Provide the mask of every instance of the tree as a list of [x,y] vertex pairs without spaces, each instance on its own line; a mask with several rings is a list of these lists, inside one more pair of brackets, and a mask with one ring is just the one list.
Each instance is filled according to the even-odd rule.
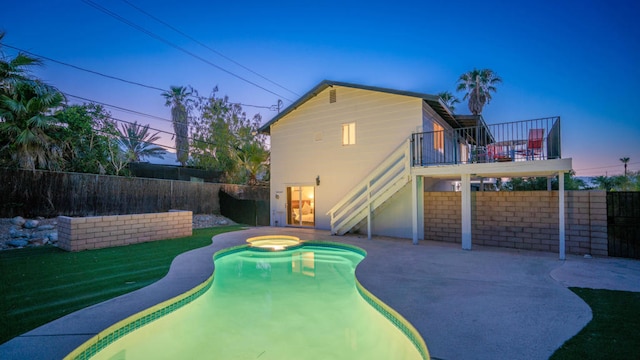
[[240,173],[239,176],[246,178],[246,185],[257,185],[258,181],[257,178],[260,173],[268,169],[269,152],[260,144],[255,142],[245,143],[240,149],[237,149],[235,153],[240,169],[244,170],[244,174]]
[[158,131],[154,134],[149,134],[149,125],[142,126],[135,123],[126,123],[121,125],[119,142],[125,153],[128,162],[137,162],[146,157],[157,157],[162,158],[166,150],[159,146],[154,145],[154,141],[156,141],[160,138]]
[[73,172],[92,173],[113,173],[109,167],[109,137],[119,134],[110,120],[110,115],[101,105],[91,104],[75,105],[69,106],[57,113],[56,117],[62,126],[52,134],[63,146],[64,170]]
[[494,72],[490,69],[486,69],[478,70],[474,68],[473,70],[461,75],[458,81],[457,91],[466,91],[463,100],[468,100],[468,107],[472,114],[477,115],[481,115],[484,105],[489,103],[492,98],[491,93],[497,91],[495,85],[502,82],[502,79]]
[[54,127],[59,126],[54,114],[63,105],[65,98],[58,90],[37,80],[30,81],[20,81],[13,83],[10,90],[0,94],[0,120],[0,132],[8,141],[0,150],[11,155],[11,160],[21,168],[33,170],[37,168],[59,169],[62,151],[61,146],[48,135]]
[[[41,82],[32,79],[29,75],[29,67],[42,64],[40,60],[21,53],[12,58],[5,55],[0,46],[0,163],[6,165],[14,165],[22,168],[33,169],[37,167],[50,168],[56,168],[58,157],[59,149],[46,132],[56,121],[50,116],[64,101],[64,97],[56,89]],[[5,33],[0,31],[0,42],[4,39]]]
[[453,113],[455,109],[455,104],[459,103],[460,102],[458,98],[450,92],[449,91],[446,91],[438,93],[438,95],[449,109],[450,109]]
[[190,87],[178,86],[171,86],[170,91],[164,92],[162,95],[166,98],[165,106],[170,106],[173,126],[175,134],[175,139],[177,158],[180,163],[185,166],[189,158],[189,143],[188,139],[189,131],[188,120],[189,114],[189,110],[191,106],[191,101],[188,97],[192,95],[193,91]]
[[[29,56],[23,53],[19,53],[13,58],[9,58],[4,55],[4,53],[0,52],[0,92],[7,94],[13,91],[13,90],[18,83],[31,81],[31,79],[28,75],[28,67],[39,65],[41,65],[41,60]],[[4,32],[0,32],[0,47],[5,34]]]
[[230,103],[228,97],[216,97],[217,87],[208,99],[201,99],[194,105],[200,115],[192,120],[193,127],[192,140],[192,157],[191,164],[201,168],[222,171],[224,175],[224,181],[232,183],[256,183],[259,174],[268,172],[267,166],[269,153],[265,144],[267,139],[262,135],[257,133],[261,120],[260,116],[256,115],[252,118],[248,118],[241,105]]
[[[548,179],[545,177],[532,177],[530,178],[513,178],[501,184],[500,187],[502,190],[513,191],[523,191],[544,190],[548,190]],[[564,173],[564,186],[565,190],[584,190],[589,188],[584,180],[575,177],[575,172],[572,171],[568,173]],[[559,186],[557,177],[553,177],[551,180],[551,190],[558,190]]]
[[613,178],[612,178],[605,176],[598,176],[593,178],[592,177],[592,182],[596,185],[598,189],[607,191],[611,191],[615,184]]
[[630,158],[628,157],[622,157],[624,158],[620,158],[620,160],[624,165],[624,175],[626,178],[627,174],[627,169],[628,163],[630,160]]

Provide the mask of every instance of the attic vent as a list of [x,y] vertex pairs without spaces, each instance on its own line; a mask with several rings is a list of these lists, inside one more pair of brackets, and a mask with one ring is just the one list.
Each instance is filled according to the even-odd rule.
[[336,101],[336,89],[331,89],[329,93],[329,99],[330,103],[335,103]]

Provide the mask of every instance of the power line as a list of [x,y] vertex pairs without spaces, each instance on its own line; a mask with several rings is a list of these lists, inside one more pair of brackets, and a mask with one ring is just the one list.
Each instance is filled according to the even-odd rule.
[[[3,46],[40,58],[65,66],[96,75],[138,86],[163,92],[167,92],[168,90],[158,87],[137,82],[106,74],[61,61],[53,59],[49,57],[34,53],[2,42],[2,46]],[[262,105],[256,105],[241,103],[230,103],[228,104],[259,108],[268,109],[275,112],[277,105],[266,106]],[[194,98],[204,100],[209,100],[205,97],[192,95],[190,96]]]
[[[116,121],[116,122],[125,123],[132,125],[136,124],[141,126],[145,126],[146,125],[137,124],[137,122],[133,122],[113,117],[110,117],[110,119]],[[208,145],[216,146],[216,144],[202,140],[195,139],[192,137],[187,136],[186,139],[190,141],[202,143]],[[146,127],[151,130],[161,133],[172,135],[172,140],[174,136],[178,136],[176,134],[171,132],[150,127]],[[156,145],[169,148],[177,150],[177,148],[176,147],[161,145],[163,144],[152,143]]]
[[70,94],[65,92],[61,92],[67,96],[85,101],[102,105],[108,107],[127,112],[155,119],[172,123],[172,120],[153,115],[141,112],[134,110],[121,107],[90,99]]
[[100,72],[84,68],[57,60],[25,50],[17,47],[2,43],[2,47],[3,46],[43,59],[66,66],[79,70],[83,71],[104,77],[139,86],[160,91],[164,92],[166,90],[158,87],[147,85],[133,81],[128,80],[114,76],[105,74]]
[[127,0],[120,0],[145,15],[160,23],[181,35],[223,58],[261,78],[296,96],[300,96],[300,95],[289,89],[277,83],[258,73],[227,56],[212,48],[196,39],[164,21],[151,14]]
[[[168,149],[177,150],[176,147],[157,143],[150,141],[139,139],[139,141],[144,143],[149,144],[155,145],[164,149]],[[122,134],[115,134],[107,132],[103,130],[97,129],[95,129],[95,131],[109,137],[112,136],[122,137]],[[124,137],[131,140],[131,137],[127,136]]]
[[[121,119],[111,116],[108,118],[117,122],[133,125],[135,124],[142,126],[146,126],[150,130],[156,131],[157,133],[161,133],[171,135],[173,140],[173,138],[178,135],[172,132],[151,127],[146,125],[137,124],[137,122],[133,122],[126,120]],[[218,145],[207,141],[196,139],[191,136],[187,136],[185,139],[194,142],[198,142],[207,145],[217,146]],[[178,150],[175,147],[167,146],[160,144],[152,143],[152,144]],[[93,100],[81,98],[81,99],[91,101]],[[162,120],[171,121],[165,119],[159,118]],[[65,95],[69,95],[66,92]],[[148,116],[153,116],[152,114]],[[69,96],[76,97],[71,95]],[[149,114],[144,114],[147,115]],[[109,134],[112,135],[114,134]]]
[[141,32],[178,50],[226,73],[258,88],[277,96],[289,101],[293,101],[282,95],[268,89],[260,85],[234,73],[221,67],[210,61],[201,57],[158,35],[136,24],[113,12],[90,0],[81,0],[86,4],[128,25]]
[[[579,169],[575,169],[575,171],[579,171],[594,170],[604,169],[609,168],[619,167],[622,165],[620,164],[616,165],[614,165],[598,167],[589,168]],[[632,163],[628,163],[627,165],[635,165],[640,164],[640,162],[636,162]]]

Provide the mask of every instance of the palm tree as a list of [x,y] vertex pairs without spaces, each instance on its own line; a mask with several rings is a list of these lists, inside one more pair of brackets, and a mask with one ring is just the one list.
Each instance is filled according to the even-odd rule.
[[473,70],[461,75],[458,81],[457,91],[465,91],[464,100],[468,100],[468,107],[472,114],[477,115],[481,115],[484,105],[489,103],[492,98],[491,93],[497,91],[495,85],[502,82],[502,79],[494,72],[490,69],[486,69],[478,70],[474,68]]
[[452,112],[454,112],[455,108],[455,104],[459,103],[460,102],[458,98],[450,92],[449,91],[446,91],[438,93],[438,95],[451,111]]
[[615,184],[614,179],[606,176],[598,176],[593,178],[592,177],[592,182],[597,185],[597,188],[602,190],[609,191],[613,188]]
[[[19,52],[14,58],[10,59],[6,58],[3,53],[0,52],[0,91],[6,93],[11,92],[15,87],[18,82],[29,81],[27,67],[41,64],[41,60],[29,56]],[[5,34],[4,32],[0,32],[0,47]]]
[[119,130],[120,133],[119,142],[126,154],[127,160],[130,162],[137,162],[146,157],[158,157],[162,159],[165,153],[165,149],[159,146],[154,145],[153,142],[159,139],[159,133],[151,134],[149,132],[149,125],[142,126],[135,123],[124,123]]
[[620,158],[620,160],[624,165],[624,175],[626,178],[627,174],[627,169],[628,163],[630,160],[630,158],[628,157],[622,157],[624,158]]
[[268,168],[269,152],[262,147],[259,143],[252,142],[246,144],[241,148],[235,150],[235,156],[240,168],[243,169],[247,177],[247,185],[257,185],[257,175]]
[[165,106],[171,106],[171,115],[176,138],[175,142],[176,146],[177,158],[180,163],[185,166],[189,157],[188,128],[188,114],[191,101],[188,97],[194,92],[190,87],[178,86],[171,86],[169,91],[162,93],[166,100]]
[[37,80],[28,81],[19,81],[11,84],[11,92],[0,92],[0,134],[9,140],[0,150],[9,152],[11,158],[21,168],[33,170],[40,168],[57,169],[62,155],[62,149],[48,134],[58,125],[58,121],[53,114],[64,104],[65,98],[58,90]]

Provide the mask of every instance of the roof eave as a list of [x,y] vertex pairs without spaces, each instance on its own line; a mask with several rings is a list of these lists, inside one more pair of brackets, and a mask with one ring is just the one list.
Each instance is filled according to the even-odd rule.
[[333,83],[327,80],[324,80],[317,85],[294,102],[258,129],[259,133],[270,134],[270,127],[276,122],[285,116],[289,113],[297,109],[301,105],[310,99],[316,96],[326,88],[334,85]]
[[447,106],[442,101],[438,96],[408,91],[404,91],[386,88],[362,85],[344,82],[324,80],[317,85],[258,129],[259,133],[270,134],[270,127],[278,121],[296,109],[304,103],[317,95],[328,87],[339,86],[388,93],[418,98],[423,99],[431,107],[448,123],[455,128],[459,128],[460,124],[456,120],[453,114]]

